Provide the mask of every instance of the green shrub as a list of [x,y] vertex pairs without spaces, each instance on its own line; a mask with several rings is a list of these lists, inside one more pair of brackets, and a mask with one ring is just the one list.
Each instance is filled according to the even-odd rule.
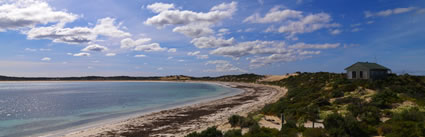
[[360,123],[352,116],[348,115],[349,116],[344,117],[336,113],[330,115],[325,119],[324,124],[326,128],[328,134],[333,137],[344,137],[348,136],[357,137],[362,137],[367,136],[367,133],[360,127]]
[[306,129],[305,129],[303,133],[303,137],[327,137],[326,132],[326,130],[325,129],[317,128],[308,128]]
[[244,117],[237,115],[232,115],[228,120],[232,127],[240,126],[244,120]]
[[211,127],[205,130],[200,133],[195,132],[191,133],[184,137],[223,137],[223,136],[222,132],[215,127]]
[[381,108],[391,108],[391,105],[394,103],[400,102],[400,98],[396,95],[398,94],[389,89],[384,89],[386,90],[380,91],[375,95],[373,96],[372,100],[373,104]]
[[224,135],[224,137],[242,137],[242,133],[240,129],[236,129],[238,130],[231,130],[227,131]]
[[241,127],[246,128],[244,127],[249,127],[257,123],[258,122],[251,118],[247,118],[237,115],[232,115],[228,120],[232,127],[240,126]]

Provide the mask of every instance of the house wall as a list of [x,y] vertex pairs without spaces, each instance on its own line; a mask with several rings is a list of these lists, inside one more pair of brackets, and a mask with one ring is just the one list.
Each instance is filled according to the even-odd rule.
[[370,73],[370,78],[375,79],[379,79],[386,78],[388,75],[388,71],[386,70],[371,70]]
[[[347,79],[369,79],[370,77],[370,71],[365,69],[361,70],[347,70]],[[356,71],[356,78],[353,78],[352,72],[355,71]],[[360,78],[360,71],[362,71],[363,75],[363,76],[364,77]]]

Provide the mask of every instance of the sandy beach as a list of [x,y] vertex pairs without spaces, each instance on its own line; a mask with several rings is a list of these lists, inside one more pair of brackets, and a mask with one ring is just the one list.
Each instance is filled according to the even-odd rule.
[[111,136],[148,137],[152,136],[156,137],[180,137],[188,134],[194,131],[200,131],[212,126],[220,126],[226,124],[229,116],[236,114],[244,116],[251,112],[259,110],[265,105],[276,101],[285,95],[287,90],[281,87],[256,84],[245,83],[213,82],[215,83],[234,88],[238,88],[244,90],[241,94],[210,101],[208,101],[176,108],[147,114],[114,123],[102,125],[70,133],[63,135],[66,137],[90,137]]

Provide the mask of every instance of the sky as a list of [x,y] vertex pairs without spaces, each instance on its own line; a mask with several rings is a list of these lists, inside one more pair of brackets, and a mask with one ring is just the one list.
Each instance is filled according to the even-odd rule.
[[389,68],[395,73],[406,73],[425,76],[425,1],[419,0],[266,0],[142,0],[0,0],[0,75],[33,77],[44,76],[50,77],[73,76],[116,76],[120,75],[135,76],[163,76],[170,75],[215,76],[233,74],[251,73],[273,75],[297,72],[330,72],[343,73],[345,68],[356,62],[376,62]]

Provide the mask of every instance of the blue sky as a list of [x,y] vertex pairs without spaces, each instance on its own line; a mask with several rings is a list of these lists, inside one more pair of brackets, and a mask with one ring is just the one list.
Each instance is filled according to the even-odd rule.
[[147,0],[19,0],[1,0],[0,5],[0,75],[17,76],[85,76],[89,75],[112,76],[118,75],[141,76],[183,75],[200,76],[211,76],[246,73],[269,74],[284,74],[298,71],[307,72],[327,71],[332,72],[343,72],[344,68],[358,61],[377,62],[392,69],[393,72],[425,75],[425,1],[417,0],[370,0],[366,1],[330,0],[323,1],[315,0],[213,0],[165,0],[161,1]]

